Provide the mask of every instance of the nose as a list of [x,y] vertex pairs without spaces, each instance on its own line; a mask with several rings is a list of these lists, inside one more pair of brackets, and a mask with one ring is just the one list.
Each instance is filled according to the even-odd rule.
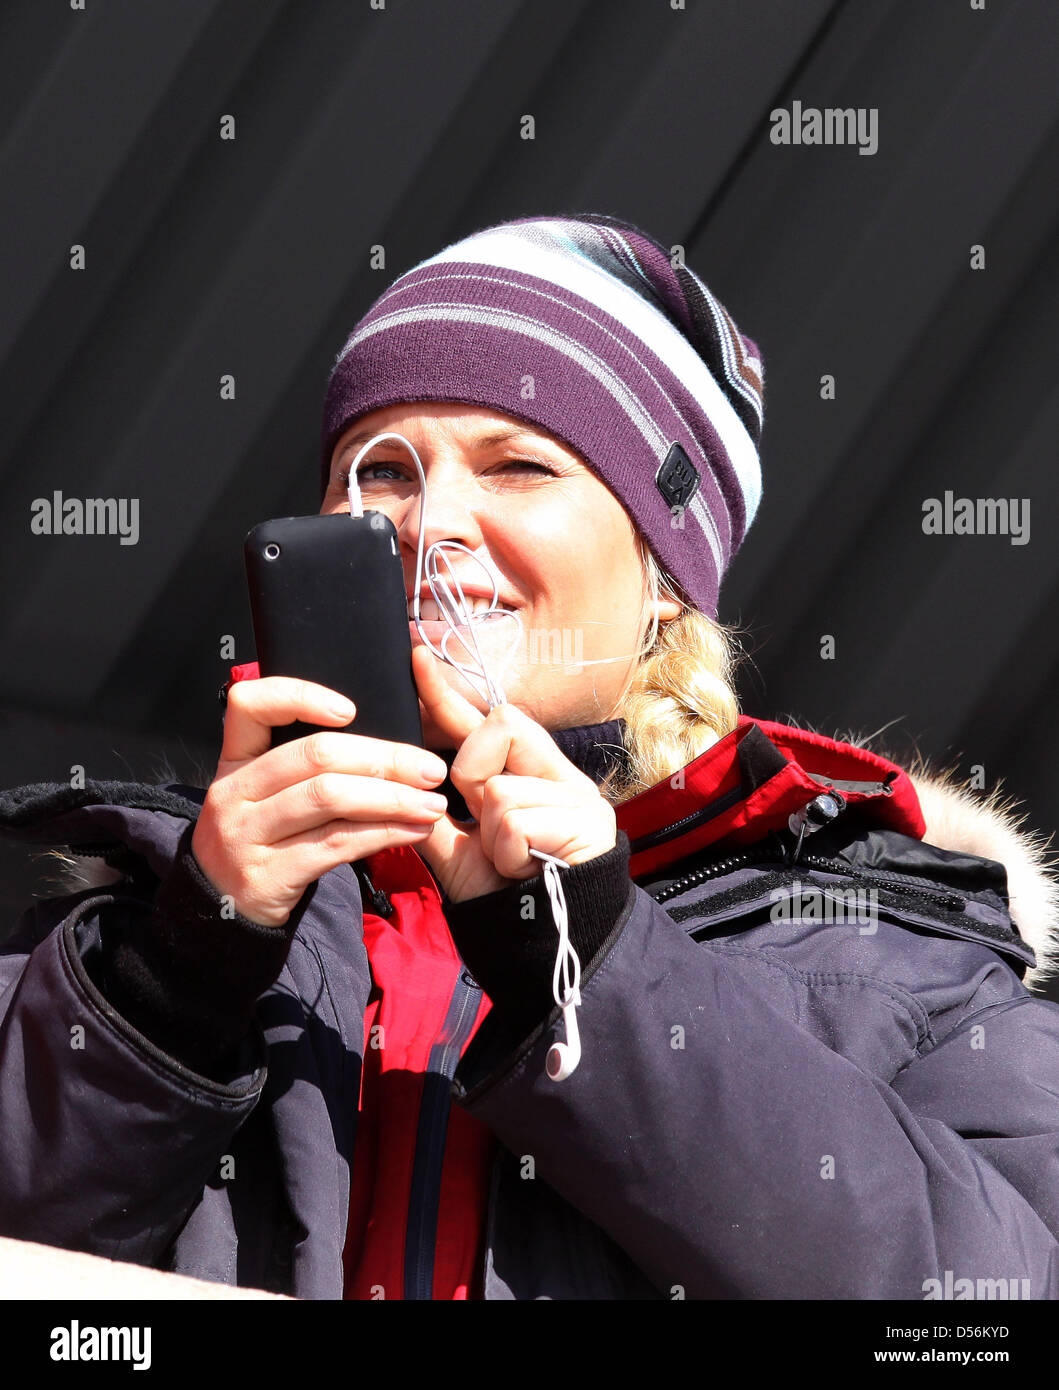
[[[456,541],[475,553],[482,547],[483,537],[472,489],[453,477],[441,478],[435,473],[433,479],[428,475],[423,542],[424,555],[432,544],[443,541]],[[415,561],[424,511],[422,489],[417,487],[414,495],[408,502],[401,517],[394,519],[400,543],[410,552],[412,561],[411,575],[415,574]]]

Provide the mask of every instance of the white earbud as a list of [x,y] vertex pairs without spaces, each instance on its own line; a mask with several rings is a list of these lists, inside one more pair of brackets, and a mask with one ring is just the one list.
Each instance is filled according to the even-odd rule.
[[581,1002],[578,994],[563,1006],[563,1017],[567,1041],[554,1043],[547,1053],[546,1068],[549,1078],[554,1081],[566,1080],[578,1066],[581,1056],[581,1047],[576,1018],[575,1005]]

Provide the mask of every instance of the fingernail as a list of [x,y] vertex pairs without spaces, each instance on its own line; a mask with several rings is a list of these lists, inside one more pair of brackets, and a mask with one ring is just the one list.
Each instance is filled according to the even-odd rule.
[[423,804],[431,810],[446,811],[448,806],[447,800],[443,795],[431,793],[423,793]]
[[356,712],[355,705],[350,701],[342,698],[332,701],[328,706],[329,711],[336,716],[341,718],[347,721],[352,719]]
[[425,781],[440,782],[448,775],[448,767],[439,760],[431,760],[424,763],[421,768],[421,775]]

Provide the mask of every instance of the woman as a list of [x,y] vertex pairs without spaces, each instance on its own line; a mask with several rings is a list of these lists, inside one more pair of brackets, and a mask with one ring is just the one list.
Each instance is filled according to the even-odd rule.
[[[1035,846],[1002,817],[863,748],[738,715],[728,634],[715,622],[720,581],[758,506],[761,367],[758,352],[700,281],[630,223],[587,217],[525,219],[482,230],[402,275],[360,322],[332,370],[324,413],[322,511],[349,506],[344,470],[369,438],[394,430],[417,447],[428,481],[425,541],[458,540],[483,562],[528,636],[559,633],[559,648],[528,644],[507,658],[505,622],[479,637],[508,698],[494,710],[414,635],[426,751],[357,736],[355,712],[319,687],[234,669],[218,771],[208,789],[107,784],[18,788],[2,795],[0,825],[28,839],[102,851],[123,880],[32,909],[5,960],[0,1099],[0,1232],[221,1280],[319,1298],[924,1298],[1013,1279],[1011,1296],[1059,1297],[1059,1008],[1031,997],[1021,980],[1035,960],[1012,919],[1046,949],[1055,899]],[[571,940],[581,964],[580,1063],[566,1080],[552,1081],[543,1060],[563,1026],[551,992],[558,933],[534,848],[560,858]],[[394,521],[411,600],[422,505],[409,453],[392,441],[374,446],[357,466],[364,502]],[[270,728],[298,717],[329,731],[270,749]],[[927,822],[945,824],[950,850],[932,844]],[[453,567],[471,590],[483,584],[471,563]]]

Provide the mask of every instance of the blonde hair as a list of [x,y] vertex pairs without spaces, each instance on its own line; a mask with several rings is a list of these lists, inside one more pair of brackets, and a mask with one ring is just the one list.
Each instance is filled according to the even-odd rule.
[[[645,633],[638,660],[614,716],[624,718],[628,767],[614,767],[601,782],[600,793],[615,806],[671,776],[735,728],[739,715],[738,700],[732,685],[735,670],[743,655],[735,627],[726,627],[690,605],[640,537],[645,583],[640,627]],[[656,606],[649,622],[650,606],[663,597],[678,602],[682,612],[660,625]]]

